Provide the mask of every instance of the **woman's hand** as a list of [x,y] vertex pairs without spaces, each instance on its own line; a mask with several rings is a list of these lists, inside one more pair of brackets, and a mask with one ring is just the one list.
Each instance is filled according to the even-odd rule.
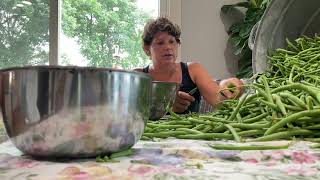
[[220,87],[220,91],[225,97],[225,98],[229,99],[234,98],[238,98],[243,92],[243,83],[240,79],[236,78],[229,78],[221,81],[219,85]]
[[188,108],[193,101],[195,100],[194,97],[189,94],[185,92],[179,91],[177,94],[175,101],[173,105],[173,111],[176,112],[181,113],[188,109]]

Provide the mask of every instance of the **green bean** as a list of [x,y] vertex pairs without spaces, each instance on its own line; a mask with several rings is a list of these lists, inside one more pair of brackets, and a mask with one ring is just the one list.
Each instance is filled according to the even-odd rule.
[[299,89],[304,91],[311,95],[313,98],[317,99],[318,102],[320,102],[320,92],[318,92],[312,89],[307,87],[307,86],[300,83],[293,83],[288,85],[287,85],[276,88],[271,91],[271,93],[275,93],[286,90],[291,89]]
[[277,48],[277,51],[283,53],[288,54],[292,54],[290,55],[295,54],[297,53],[291,51],[279,48],[278,50]]
[[255,95],[250,94],[250,96],[249,94],[244,103],[244,104],[248,103],[255,99],[257,96],[258,98],[258,94],[253,94]]
[[250,140],[248,141],[269,141],[281,139],[290,137],[298,135],[312,135],[313,133],[312,131],[303,129],[298,129],[300,130],[288,130],[283,132],[279,132],[267,135]]
[[[242,118],[243,123],[244,122],[249,121],[250,123],[251,119],[256,118],[256,117],[261,115],[260,112],[258,113],[251,113],[248,115]],[[262,116],[261,120],[263,118]],[[259,109],[260,111],[260,108]],[[267,117],[267,114],[266,115]]]
[[207,126],[206,124],[200,124],[195,127],[191,129],[195,130],[198,130],[199,131]]
[[271,103],[274,103],[271,95],[271,91],[266,78],[263,74],[263,76],[261,76],[261,78],[265,88],[265,92],[267,96],[267,100]]
[[208,126],[208,125],[200,132],[206,133],[212,130],[212,126]]
[[289,41],[290,40],[286,38],[286,43],[287,41],[288,47],[289,47],[293,49],[298,52],[300,51],[294,44]]
[[320,114],[320,110],[308,110],[300,112],[287,116],[289,117],[283,118],[283,119],[272,126],[265,132],[265,136],[266,135],[272,134],[276,130],[284,126],[285,124],[293,122],[296,120],[297,120],[302,117],[315,116],[319,116]]
[[251,118],[245,119],[243,119],[243,123],[251,123],[256,122],[260,120],[261,120],[269,115],[269,113],[267,112],[263,112],[265,113],[261,113],[261,114]]
[[304,140],[312,142],[320,142],[320,138],[305,138]]
[[287,104],[283,104],[286,109],[293,111],[302,111],[305,110],[301,108],[301,107],[289,105]]
[[252,130],[242,131],[237,134],[242,137],[250,136],[263,135],[265,131],[263,130],[259,130],[261,129],[257,130]]
[[267,94],[264,90],[259,87],[255,85],[254,86],[253,85],[254,89],[258,91],[258,95],[260,95],[266,99],[267,101],[269,98]]
[[150,138],[156,137],[158,138],[162,138],[175,137],[181,135],[183,135],[188,134],[184,131],[164,131],[164,132],[148,133],[144,133],[143,135]]
[[317,55],[309,60],[306,64],[306,65],[302,67],[302,69],[306,69],[311,63],[320,57],[320,54]]
[[201,139],[206,140],[223,139],[232,139],[232,135],[228,134],[218,133],[202,133],[204,134],[199,134],[193,135],[195,134],[189,135],[178,135],[177,138],[186,139]]
[[315,124],[317,125],[313,125],[305,127],[305,129],[314,130],[320,129],[320,124]]
[[236,117],[237,120],[240,124],[242,122],[242,118],[240,114],[238,113],[237,112]]
[[114,153],[111,154],[110,157],[112,159],[120,157],[129,156],[133,155],[134,154],[134,150],[130,148],[131,149],[129,149],[122,151]]
[[293,95],[289,93],[288,93],[283,92],[279,93],[279,97],[280,96],[284,98],[287,98],[299,106],[304,109],[307,109],[306,104],[300,100],[300,99]]
[[270,126],[270,123],[260,124],[257,123],[251,124],[235,123],[231,123],[230,125],[235,128],[246,129],[261,129],[266,128]]
[[308,53],[313,50],[319,50],[320,48],[318,47],[314,48],[310,48],[299,52],[298,54],[300,57],[302,53],[303,54],[307,52]]
[[108,156],[104,156],[104,157],[99,156],[97,157],[96,158],[96,162],[106,163],[107,162],[113,162],[113,160],[111,160]]
[[144,140],[149,141],[153,139],[148,137],[147,137],[143,135],[140,139],[140,140]]
[[179,128],[175,130],[178,131],[183,131],[193,134],[203,134],[201,133],[203,132],[192,129],[184,128]]
[[214,126],[218,124],[218,123],[210,121],[210,120],[205,121],[203,120],[197,119],[190,117],[188,117],[188,119],[191,123],[192,122],[203,124],[212,125]]
[[283,115],[286,116],[287,114],[286,109],[284,105],[281,100],[280,96],[276,94],[271,95],[274,97],[275,101],[275,102],[277,106],[280,110]]
[[249,94],[244,94],[246,95],[242,96],[237,105],[235,109],[227,120],[229,121],[233,121],[237,114],[238,114],[240,107],[244,104],[245,100],[248,95]]
[[307,98],[306,98],[308,110],[313,110],[313,105],[314,107],[313,102],[313,98],[311,96],[307,96]]
[[200,115],[199,118],[203,118],[204,119],[213,121],[218,122],[226,123],[230,123],[231,122],[223,118],[214,117],[214,116]]
[[168,129],[183,128],[188,128],[193,126],[191,125],[179,125],[163,124],[155,124],[149,123],[147,126],[154,128],[164,129]]
[[313,145],[309,146],[312,148],[320,148],[320,143]]
[[235,141],[237,142],[241,142],[242,141],[240,137],[235,130],[230,124],[226,124],[225,126],[227,127],[232,134],[234,138]]
[[293,73],[296,66],[293,66],[290,73],[289,78],[289,82],[293,82]]
[[273,109],[277,111],[279,110],[278,106],[275,104],[268,101],[262,100],[263,99],[259,100],[264,104]]
[[172,109],[170,108],[169,107],[168,111],[170,114],[172,116],[177,119],[182,119],[181,116],[177,115],[179,114],[174,113]]
[[284,149],[288,149],[290,145],[291,144],[282,145],[278,146],[264,145],[232,145],[214,144],[209,144],[208,143],[209,147],[219,150],[269,150]]

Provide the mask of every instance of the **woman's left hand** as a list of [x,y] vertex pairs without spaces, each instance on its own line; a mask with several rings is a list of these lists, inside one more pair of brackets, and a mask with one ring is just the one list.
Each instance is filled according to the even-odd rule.
[[229,78],[221,81],[219,85],[220,87],[220,93],[221,93],[228,99],[234,98],[238,98],[243,92],[243,86],[244,84],[240,79],[236,78]]

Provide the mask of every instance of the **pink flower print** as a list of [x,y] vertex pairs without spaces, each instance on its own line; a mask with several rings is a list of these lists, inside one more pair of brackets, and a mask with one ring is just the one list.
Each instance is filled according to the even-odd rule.
[[144,176],[152,173],[156,171],[152,166],[142,165],[131,165],[128,169],[129,172],[135,174],[139,175],[140,176]]
[[17,161],[16,161],[14,166],[16,167],[14,168],[31,168],[37,166],[39,163],[35,161],[28,159],[17,159]]
[[281,160],[285,157],[284,156],[282,152],[280,151],[276,151],[278,152],[271,153],[270,156],[271,159],[280,161]]
[[80,168],[74,166],[70,166],[63,169],[63,170],[58,173],[65,176],[70,176],[78,174],[81,172]]
[[283,163],[288,162],[291,158],[292,153],[288,151],[266,151],[264,152],[263,153],[264,157],[263,159],[264,161],[268,161],[266,165],[270,166],[275,165],[280,162]]
[[244,162],[251,163],[256,163],[260,162],[256,159],[252,158],[248,159],[245,159]]
[[86,172],[80,170],[80,168],[74,166],[70,166],[63,169],[63,170],[58,173],[62,176],[63,179],[82,180],[91,180],[92,178],[90,174]]
[[301,151],[303,152],[293,152],[292,157],[294,163],[302,164],[306,163],[307,164],[311,164],[316,163],[316,162],[318,159],[315,155],[311,154],[312,153]]
[[183,174],[185,173],[184,169],[180,168],[175,167],[177,166],[168,165],[166,166],[162,166],[160,169],[161,172],[166,172],[179,174]]
[[263,153],[264,157],[265,155],[264,159],[266,160],[270,160],[270,159],[274,160],[278,160],[279,161],[286,157],[290,157],[291,155],[291,153],[290,152],[282,151],[266,151],[264,152]]
[[297,176],[313,176],[317,175],[318,172],[316,168],[304,167],[304,165],[298,164],[300,165],[295,165],[291,166],[287,169],[285,171],[288,175]]
[[80,173],[71,176],[72,180],[92,180],[92,177],[86,172],[78,172]]
[[256,152],[252,153],[252,152],[249,153],[245,152],[247,153],[242,153],[240,156],[240,157],[244,162],[251,163],[258,163],[262,160],[263,160],[264,157],[262,153],[260,152]]

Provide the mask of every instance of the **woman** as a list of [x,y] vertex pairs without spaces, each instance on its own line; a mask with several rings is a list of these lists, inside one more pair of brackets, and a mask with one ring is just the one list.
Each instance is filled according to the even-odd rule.
[[[143,37],[143,48],[145,53],[149,56],[152,61],[152,65],[142,68],[135,69],[138,71],[148,73],[152,76],[154,80],[159,81],[174,82],[181,83],[181,87],[177,95],[176,100],[173,106],[173,111],[179,113],[198,112],[199,108],[200,97],[203,96],[207,102],[214,106],[224,99],[238,97],[242,92],[242,82],[236,78],[232,78],[226,79],[220,82],[220,86],[216,81],[213,81],[206,69],[201,64],[193,62],[189,63],[177,62],[177,58],[178,48],[180,44],[180,37],[181,33],[180,28],[165,17],[160,17],[147,23],[144,29]],[[227,90],[230,85],[236,87],[234,91]],[[197,87],[196,93],[188,93],[193,89]]]

